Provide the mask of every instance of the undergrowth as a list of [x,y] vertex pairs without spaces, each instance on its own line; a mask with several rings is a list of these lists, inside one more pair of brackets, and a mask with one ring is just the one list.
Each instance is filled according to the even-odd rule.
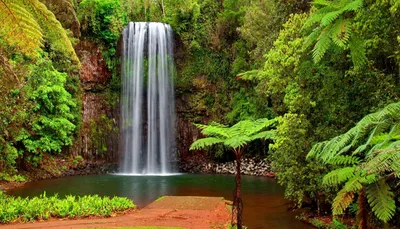
[[135,208],[135,206],[132,201],[126,198],[116,197],[99,197],[98,195],[77,197],[69,195],[64,198],[61,198],[56,195],[48,198],[45,193],[38,197],[30,198],[12,197],[0,192],[0,223],[21,222],[28,222],[38,220],[45,220],[52,217],[57,218],[79,218],[91,216],[99,216],[104,217],[111,216],[119,212]]

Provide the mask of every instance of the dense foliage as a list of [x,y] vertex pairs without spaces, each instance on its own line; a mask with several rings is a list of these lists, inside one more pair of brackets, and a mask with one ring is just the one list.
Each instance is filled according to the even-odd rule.
[[135,206],[131,200],[119,197],[108,198],[110,197],[88,196],[79,197],[71,196],[67,196],[64,198],[59,198],[57,195],[49,197],[44,194],[38,197],[31,198],[11,197],[0,192],[0,222],[3,223],[17,222],[15,221],[28,222],[38,220],[45,220],[51,218],[79,218],[91,216],[101,216],[106,217],[114,215],[119,212],[122,212],[134,208]]
[[[293,200],[300,206],[312,206],[318,213],[328,212],[333,202],[333,214],[353,214],[346,208],[358,206],[360,223],[368,214],[372,222],[395,223],[399,221],[399,201],[398,178],[395,172],[396,147],[389,148],[395,141],[399,111],[367,123],[379,110],[384,111],[398,103],[400,75],[400,2],[396,0],[223,0],[105,0],[59,1],[70,2],[68,10],[77,12],[67,21],[53,15],[49,9],[56,12],[55,7],[46,7],[50,1],[0,0],[0,18],[4,18],[6,26],[0,32],[0,93],[4,94],[0,99],[0,130],[0,174],[12,174],[25,163],[36,163],[44,152],[57,155],[70,145],[80,127],[79,82],[76,75],[80,65],[72,48],[76,38],[92,40],[99,45],[113,75],[110,88],[119,91],[118,74],[118,44],[121,31],[129,21],[156,21],[170,23],[175,33],[177,75],[175,79],[176,95],[185,106],[184,119],[195,123],[214,121],[229,126],[241,121],[265,118],[277,120],[275,141],[270,144],[250,143],[246,154],[265,156],[271,163],[279,183],[285,188],[286,197]],[[63,27],[71,24],[71,20],[79,20],[80,29],[74,39]],[[379,170],[363,171],[378,162],[383,163]],[[220,151],[221,157],[229,158],[227,149]],[[331,158],[339,160],[332,164]]]
[[80,63],[74,49],[68,32],[62,26],[53,13],[40,1],[0,1],[0,18],[4,19],[7,25],[1,30],[0,41],[0,75],[2,79],[0,86],[1,97],[0,103],[3,108],[0,112],[0,179],[12,179],[17,164],[29,163],[36,166],[44,153],[60,153],[67,146],[71,145],[75,135],[79,129],[81,116],[80,107],[79,83],[77,76],[80,67]]

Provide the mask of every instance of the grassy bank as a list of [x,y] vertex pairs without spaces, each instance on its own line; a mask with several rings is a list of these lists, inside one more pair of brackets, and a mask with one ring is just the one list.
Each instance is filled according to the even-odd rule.
[[38,197],[30,198],[13,197],[0,193],[0,223],[21,222],[25,222],[39,220],[45,220],[51,218],[81,218],[91,216],[107,217],[131,209],[136,208],[132,201],[126,198],[116,197],[100,197],[96,195],[92,196],[74,197],[76,196],[66,196],[64,199],[57,196],[48,197],[44,194]]

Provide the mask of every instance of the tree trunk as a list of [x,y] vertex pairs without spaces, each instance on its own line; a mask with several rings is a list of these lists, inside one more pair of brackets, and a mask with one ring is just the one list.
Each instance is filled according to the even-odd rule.
[[236,221],[237,229],[242,229],[242,215],[243,205],[241,195],[241,168],[240,170],[241,164],[241,158],[242,154],[240,150],[235,153],[236,155],[236,178],[235,176],[236,185],[233,198],[234,202],[233,203],[233,215],[232,213],[233,220],[232,224],[235,224],[234,221],[236,215]]
[[160,4],[159,2],[162,13],[164,19],[166,15],[165,14],[164,0],[161,0]]
[[366,207],[366,201],[367,203],[365,188],[362,188],[360,191],[357,202],[358,202],[358,210],[357,215],[358,225],[358,229],[368,229],[368,223],[367,225],[368,217],[368,213]]

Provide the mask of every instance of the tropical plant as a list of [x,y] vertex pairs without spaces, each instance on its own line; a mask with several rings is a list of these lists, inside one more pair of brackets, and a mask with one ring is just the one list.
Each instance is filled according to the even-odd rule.
[[30,198],[12,197],[0,192],[0,223],[8,223],[17,221],[26,222],[38,220],[46,220],[51,217],[58,218],[79,218],[91,216],[100,216],[107,217],[113,214],[135,208],[135,206],[132,201],[126,198],[118,197],[100,197],[97,195],[91,195],[79,197],[69,195],[64,198],[60,198],[57,194],[48,198],[45,193],[37,197]]
[[0,30],[0,40],[2,40],[9,46],[13,47],[29,57],[40,57],[39,51],[43,48],[44,41],[49,42],[50,50],[57,52],[74,64],[78,65],[80,64],[79,60],[69,39],[67,33],[60,23],[56,18],[52,12],[47,9],[45,5],[38,0],[0,0],[0,20],[7,26],[3,26]]
[[363,0],[316,0],[312,3],[317,9],[306,22],[303,27],[304,29],[308,29],[317,24],[317,25],[309,35],[306,41],[306,46],[310,46],[313,45],[313,58],[315,62],[319,62],[324,56],[329,48],[330,48],[334,45],[344,50],[350,50],[351,59],[355,67],[360,68],[366,61],[364,42],[360,35],[355,31],[352,18],[354,14],[353,13],[358,11],[363,5]]
[[41,159],[43,152],[61,152],[63,146],[71,145],[76,129],[77,120],[73,113],[76,112],[77,102],[65,88],[67,77],[67,73],[61,73],[54,69],[51,63],[47,60],[43,59],[40,63],[39,61],[36,66],[32,66],[31,73],[27,78],[28,83],[24,88],[25,95],[32,106],[30,110],[24,112],[26,119],[23,127],[19,129],[19,132],[15,139],[15,144],[21,146],[22,143],[23,149],[19,152],[24,152],[25,159],[32,162],[36,165]]
[[[190,150],[197,150],[212,146],[216,144],[222,144],[226,147],[232,150],[236,157],[236,185],[233,198],[234,201],[233,206],[232,224],[237,225],[238,229],[242,229],[242,213],[243,205],[241,195],[241,159],[245,149],[250,142],[259,139],[275,139],[275,131],[271,129],[275,127],[276,121],[275,119],[259,119],[254,121],[248,120],[241,121],[230,127],[217,123],[211,123],[210,125],[196,124],[194,125],[202,130],[202,134],[206,136],[205,138],[199,139],[192,143]],[[236,218],[236,224],[234,221]]]
[[396,209],[394,194],[391,188],[394,179],[399,179],[400,173],[400,103],[394,103],[387,106],[381,110],[366,116],[347,132],[328,141],[315,144],[307,156],[321,159],[324,163],[342,167],[330,172],[324,176],[323,184],[330,186],[338,186],[343,185],[341,190],[337,194],[332,205],[333,214],[338,215],[343,214],[346,209],[352,204],[357,193],[358,195],[358,208],[359,228],[367,228],[367,213],[366,202],[368,202],[375,216],[380,220],[386,223],[394,216]]

